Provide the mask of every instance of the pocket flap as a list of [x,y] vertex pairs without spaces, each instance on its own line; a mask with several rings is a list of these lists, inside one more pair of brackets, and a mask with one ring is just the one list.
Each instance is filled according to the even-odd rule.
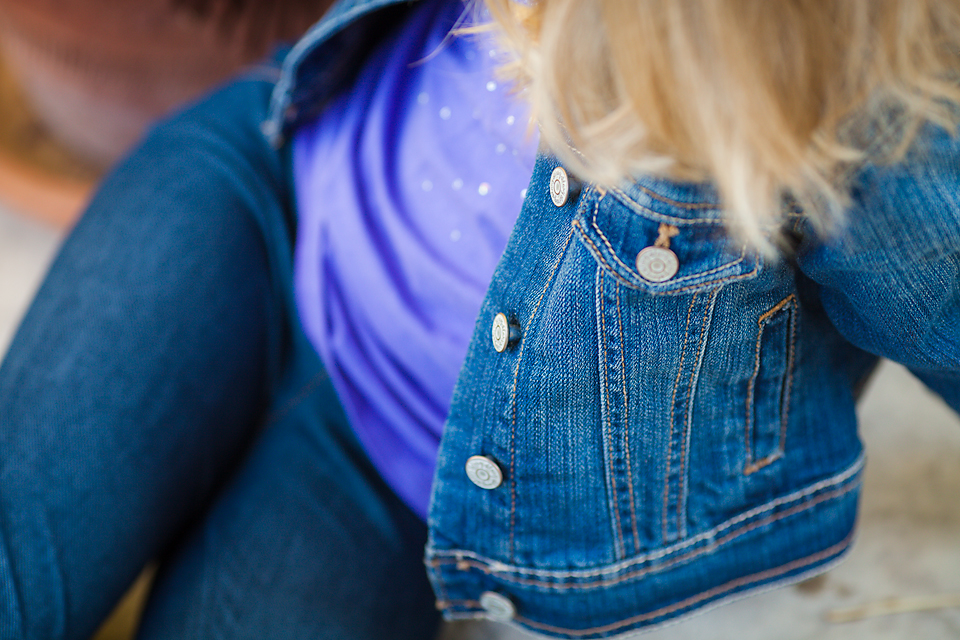
[[[759,269],[759,257],[743,243],[730,237],[719,212],[715,208],[709,213],[704,205],[659,200],[655,209],[632,199],[619,189],[603,193],[595,192],[584,198],[573,224],[581,240],[601,266],[626,286],[656,294],[677,294],[715,287],[725,282],[755,277]],[[662,251],[644,250],[658,246]]]

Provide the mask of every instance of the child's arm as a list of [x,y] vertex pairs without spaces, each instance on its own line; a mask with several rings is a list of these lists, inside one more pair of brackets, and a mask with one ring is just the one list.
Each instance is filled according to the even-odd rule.
[[821,240],[815,233],[806,233],[799,250],[799,265],[804,273],[822,286],[821,299],[834,325],[848,340],[868,351],[902,363],[960,413],[960,139],[930,125],[923,133],[913,149],[901,163],[888,166],[869,165],[857,175],[847,220],[841,232]]

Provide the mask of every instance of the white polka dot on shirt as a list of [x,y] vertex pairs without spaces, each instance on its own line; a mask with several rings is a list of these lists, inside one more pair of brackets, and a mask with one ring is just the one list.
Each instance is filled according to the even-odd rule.
[[450,119],[451,115],[451,111],[449,107],[442,107],[439,112],[439,115],[442,119],[446,120]]
[[495,150],[497,154],[503,154],[506,150],[506,145],[502,143],[501,143],[496,146]]
[[453,181],[452,185],[451,185],[454,190],[458,190],[462,188],[463,184],[463,180],[458,178]]
[[507,117],[506,121],[508,125],[513,125],[515,121],[515,117],[512,115],[511,115]]
[[431,191],[433,187],[433,185],[432,181],[428,180],[424,180],[421,185],[423,191]]
[[458,241],[461,237],[461,233],[460,231],[455,229],[455,230],[451,231],[450,235],[450,239],[453,241]]
[[484,182],[479,185],[478,190],[479,195],[484,196],[488,194],[490,190],[490,186],[489,183]]
[[497,86],[496,82],[492,81],[487,81],[486,86],[487,91],[492,92],[496,90]]
[[426,105],[429,101],[429,95],[425,92],[423,92],[419,94],[417,98],[417,102],[421,105]]

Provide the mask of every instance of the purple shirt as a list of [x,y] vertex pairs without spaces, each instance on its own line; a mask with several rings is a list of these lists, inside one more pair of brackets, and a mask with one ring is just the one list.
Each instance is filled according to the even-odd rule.
[[295,272],[296,297],[302,324],[328,370],[353,429],[384,478],[413,510],[425,518],[439,441],[455,384],[487,286],[521,207],[535,158],[537,136],[527,130],[528,110],[494,78],[495,59],[489,36],[449,36],[449,31],[466,11],[462,0],[427,0],[370,56],[352,88],[332,102],[314,123],[299,130],[294,140],[294,170],[299,217]]

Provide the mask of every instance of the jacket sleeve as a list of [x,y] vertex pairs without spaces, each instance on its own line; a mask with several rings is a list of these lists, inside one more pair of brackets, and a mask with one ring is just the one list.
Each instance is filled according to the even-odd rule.
[[857,347],[903,364],[960,413],[960,139],[943,130],[928,125],[904,161],[893,165],[868,165],[859,172],[853,184],[850,206],[843,224],[831,232],[814,232],[808,220],[802,223],[805,232],[798,251],[798,263],[803,273],[819,284],[822,304],[837,329]]

